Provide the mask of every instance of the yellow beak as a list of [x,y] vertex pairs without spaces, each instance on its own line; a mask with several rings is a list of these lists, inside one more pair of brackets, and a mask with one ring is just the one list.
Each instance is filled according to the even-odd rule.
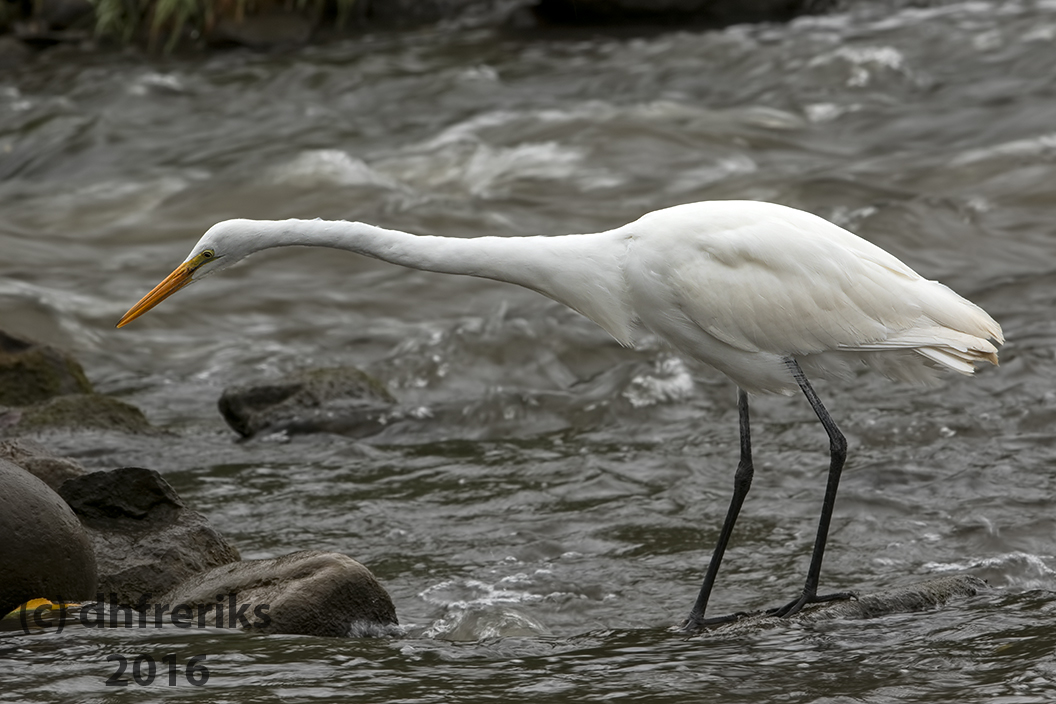
[[194,270],[193,261],[183,263],[174,271],[138,302],[121,318],[116,326],[120,328],[142,315],[191,282]]

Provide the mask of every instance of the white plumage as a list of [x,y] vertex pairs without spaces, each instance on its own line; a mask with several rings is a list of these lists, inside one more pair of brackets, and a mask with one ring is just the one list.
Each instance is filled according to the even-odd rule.
[[846,448],[845,440],[810,386],[805,373],[837,371],[856,359],[892,378],[928,383],[940,367],[972,375],[976,361],[997,363],[997,344],[1004,343],[1001,328],[989,315],[942,284],[925,279],[886,251],[815,215],[783,206],[755,201],[714,201],[682,205],[649,213],[631,223],[602,233],[545,237],[490,237],[462,238],[419,236],[356,222],[312,220],[258,221],[229,219],[210,228],[179,267],[121,318],[120,328],[184,286],[260,250],[280,246],[319,246],[343,249],[415,269],[489,278],[528,287],[571,307],[597,323],[622,344],[631,346],[644,328],[684,354],[714,366],[730,377],[740,387],[741,459],[735,479],[735,493],[705,580],[686,627],[696,629],[710,622],[702,618],[726,543],[752,478],[747,391],[788,393],[802,388],[829,435],[831,457],[828,486],[803,596],[775,612],[784,616],[825,598],[816,593],[827,531]]
[[781,360],[792,355],[808,370],[821,371],[852,356],[891,377],[918,382],[931,380],[929,361],[971,375],[974,361],[996,361],[996,348],[987,339],[1003,340],[1000,327],[988,314],[939,283],[924,279],[892,255],[828,221],[805,212],[764,202],[719,201],[685,205],[651,213],[626,227],[632,238],[624,267],[634,307],[641,323],[684,353],[718,367],[746,391],[790,392],[798,388]]

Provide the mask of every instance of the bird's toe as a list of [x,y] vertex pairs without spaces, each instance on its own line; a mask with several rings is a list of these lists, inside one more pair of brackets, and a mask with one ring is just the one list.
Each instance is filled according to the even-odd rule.
[[735,622],[750,615],[748,612],[737,612],[729,615],[710,617],[688,618],[675,630],[685,634],[694,634],[714,626]]
[[840,592],[822,595],[812,594],[805,592],[798,598],[781,607],[768,610],[765,614],[782,618],[791,616],[799,612],[806,606],[810,604],[841,600],[857,599],[857,595],[853,592]]

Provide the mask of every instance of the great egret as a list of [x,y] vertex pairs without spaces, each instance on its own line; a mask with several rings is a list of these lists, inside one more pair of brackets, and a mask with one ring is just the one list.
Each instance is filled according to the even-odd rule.
[[802,595],[771,613],[791,616],[808,604],[850,595],[817,595],[828,529],[846,452],[846,441],[808,381],[804,368],[812,373],[858,360],[892,378],[928,383],[941,367],[972,375],[976,361],[998,363],[996,343],[1003,343],[1002,329],[986,312],[939,283],[925,279],[886,251],[815,215],[781,205],[750,201],[714,201],[686,204],[652,212],[631,223],[606,232],[559,236],[458,238],[415,235],[356,222],[293,219],[281,221],[227,220],[210,228],[179,267],[126,313],[117,326],[122,327],[188,284],[264,248],[297,245],[343,249],[414,269],[482,277],[521,285],[563,303],[597,323],[623,345],[632,346],[640,330],[651,332],[684,354],[720,369],[739,386],[740,461],[734,477],[734,493],[697,599],[683,627],[688,631],[737,617],[703,618],[724,552],[753,476],[747,393],[756,392],[793,393],[798,386],[806,396],[830,439],[830,465],[819,525]]

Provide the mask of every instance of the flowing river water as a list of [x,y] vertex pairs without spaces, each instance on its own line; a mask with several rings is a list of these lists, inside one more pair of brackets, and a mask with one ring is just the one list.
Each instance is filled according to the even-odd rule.
[[[73,432],[48,434],[41,441],[95,469],[129,465],[156,468],[251,559],[311,548],[343,552],[369,565],[394,598],[405,636],[373,640],[244,635],[225,631],[75,631],[0,639],[0,701],[316,701],[1025,702],[1056,701],[1056,312],[1056,2],[971,2],[880,12],[874,6],[777,25],[629,36],[521,37],[465,28],[373,36],[274,56],[237,52],[169,59],[56,50],[0,77],[0,328],[64,347],[78,356],[98,390],[137,405],[168,434],[147,437]],[[735,387],[715,372],[680,360],[655,342],[623,350],[592,323],[530,291],[489,281],[406,270],[346,253],[304,249],[275,250],[186,290],[125,329],[113,328],[124,311],[178,264],[209,225],[226,218],[344,217],[426,234],[507,236],[601,231],[680,202],[727,198],[771,200],[807,209],[844,225],[984,307],[1006,330],[1000,365],[924,390],[867,373],[815,386],[849,439],[850,451],[823,571],[823,589],[869,591],[962,572],[985,578],[993,590],[926,613],[686,639],[670,631],[692,604],[728,499],[738,451]],[[756,476],[711,603],[715,614],[786,603],[801,588],[823,489],[827,442],[807,403],[797,397],[760,397],[753,402]],[[305,368],[354,364],[376,375],[399,398],[404,417],[367,441],[326,434],[238,440],[216,410],[221,389]],[[209,657],[207,685],[104,687],[113,653]]]

